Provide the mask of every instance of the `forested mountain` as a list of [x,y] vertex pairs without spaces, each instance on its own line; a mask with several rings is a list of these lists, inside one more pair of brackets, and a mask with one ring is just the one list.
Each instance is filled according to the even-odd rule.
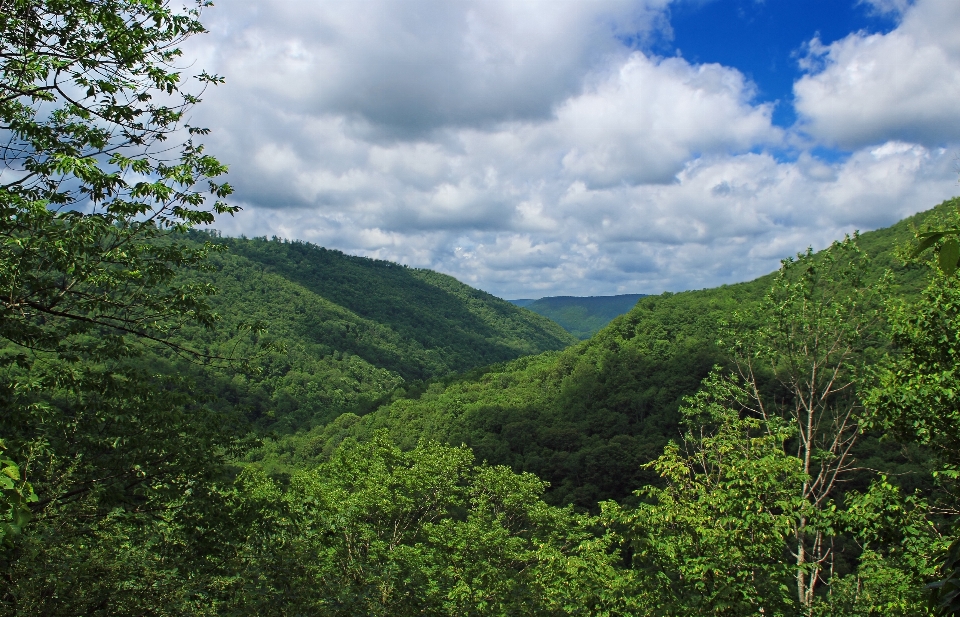
[[[629,499],[634,489],[655,480],[655,472],[642,466],[658,457],[668,441],[680,435],[678,410],[684,398],[695,393],[714,365],[729,366],[730,354],[718,344],[722,326],[737,312],[747,312],[759,302],[774,281],[773,274],[752,281],[709,289],[642,297],[631,311],[615,319],[592,338],[565,350],[489,366],[465,375],[434,382],[422,395],[395,401],[362,418],[350,415],[305,434],[288,437],[249,456],[266,459],[279,470],[321,460],[344,436],[364,437],[379,429],[387,429],[398,443],[411,448],[422,438],[470,446],[480,459],[534,473],[551,484],[546,497],[549,502],[593,509],[600,499]],[[914,299],[924,283],[925,269],[917,264],[905,266],[895,256],[896,247],[913,239],[914,230],[925,218],[950,213],[958,203],[952,201],[886,228],[862,234],[858,242],[870,259],[867,277],[875,281],[890,269],[894,294]],[[885,468],[891,473],[915,470],[918,463],[909,452],[889,448]],[[869,461],[883,454],[875,439],[863,440],[861,458]],[[908,487],[921,481],[915,474],[902,477]]]
[[[210,301],[222,320],[213,332],[196,327],[180,333],[184,342],[224,356],[257,356],[258,372],[242,374],[231,369],[211,371],[181,361],[180,370],[196,376],[197,385],[223,404],[243,409],[250,419],[279,431],[328,422],[344,412],[364,414],[400,387],[518,357],[566,347],[576,340],[552,321],[432,271],[407,268],[393,263],[351,256],[305,243],[262,239],[230,239],[198,233],[193,237],[225,245],[228,251],[211,255],[209,271],[190,274],[190,280],[212,285],[219,291]],[[274,347],[262,356],[246,337],[238,345],[235,333],[241,323],[256,324],[265,331],[258,341]]]
[[583,297],[565,296],[545,297],[535,300],[528,299],[512,300],[510,302],[544,316],[559,324],[572,334],[582,340],[590,338],[616,317],[629,311],[644,294],[622,294],[613,296],[597,296]]

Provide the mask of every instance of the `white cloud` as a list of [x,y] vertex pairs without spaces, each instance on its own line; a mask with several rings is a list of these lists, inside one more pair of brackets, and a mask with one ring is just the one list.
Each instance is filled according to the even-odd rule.
[[636,53],[617,68],[616,73],[583,95],[569,99],[559,110],[557,115],[566,142],[573,146],[563,157],[563,167],[569,175],[593,185],[656,183],[671,182],[689,159],[698,155],[724,151],[744,151],[761,144],[776,143],[781,137],[769,121],[772,110],[770,105],[750,106],[754,90],[739,71],[712,64],[694,66],[680,58],[656,59]]
[[580,90],[582,75],[611,55],[624,53],[614,35],[620,32],[645,32],[654,27],[669,0],[598,0],[591,2],[476,0],[450,2],[446,0],[297,2],[289,0],[239,0],[210,14],[213,37],[199,44],[213,47],[208,54],[244,95],[309,114],[331,113],[362,120],[363,128],[381,135],[407,137],[444,126],[476,126],[509,120],[549,117],[555,104]]
[[[938,26],[925,12],[942,5],[920,3],[906,10],[901,27],[888,35],[854,35],[829,47],[811,47],[823,65],[797,84],[798,107],[810,135],[856,149],[847,160],[828,163],[802,150],[804,140],[771,124],[771,107],[754,101],[755,86],[734,68],[628,52],[615,37],[620,33],[661,29],[666,0],[577,2],[437,1],[300,2],[239,0],[219,9],[210,34],[192,49],[201,63],[229,79],[196,110],[196,122],[214,129],[209,148],[229,164],[242,214],[217,222],[223,233],[295,237],[352,253],[436,269],[504,297],[577,294],[652,293],[744,280],[773,270],[781,258],[812,245],[819,248],[849,231],[886,225],[957,193],[955,149],[937,147],[947,139],[921,139],[943,111],[941,90],[902,104],[932,110],[927,114],[888,116],[887,107],[896,103],[898,70],[883,76],[862,68],[897,44],[923,50],[916,28]],[[929,53],[953,62],[953,43],[931,43]],[[779,161],[771,152],[799,145],[797,160]],[[873,85],[857,90],[849,79],[860,70]],[[946,25],[929,40],[949,38]],[[891,99],[871,108],[869,96]],[[856,118],[848,117],[856,105],[865,106]]]
[[[960,4],[954,0],[920,0],[913,6],[903,6],[902,21],[896,29],[886,34],[854,33],[825,47],[816,38],[810,43],[807,65],[812,71],[795,84],[796,107],[806,131],[821,142],[852,149],[893,139],[921,143],[927,146],[937,146],[960,140],[960,36]],[[889,2],[880,2],[875,6],[886,6]]]

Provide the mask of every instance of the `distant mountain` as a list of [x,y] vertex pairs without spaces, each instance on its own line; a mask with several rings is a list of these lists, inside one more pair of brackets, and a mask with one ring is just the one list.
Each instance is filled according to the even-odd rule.
[[517,306],[526,308],[531,304],[537,301],[536,299],[517,299],[513,300],[507,300],[511,303]]
[[568,296],[546,297],[535,300],[529,299],[509,300],[514,304],[544,316],[556,322],[569,332],[581,340],[588,339],[617,317],[630,311],[645,294],[622,294],[624,295],[580,297]]

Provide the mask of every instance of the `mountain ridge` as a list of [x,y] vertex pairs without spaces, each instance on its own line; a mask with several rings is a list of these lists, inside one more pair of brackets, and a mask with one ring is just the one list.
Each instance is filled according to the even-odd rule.
[[211,332],[196,327],[180,333],[183,341],[223,355],[257,356],[255,344],[236,340],[235,333],[242,323],[259,322],[265,331],[257,339],[279,348],[258,357],[259,371],[250,375],[229,368],[222,374],[184,366],[180,369],[194,375],[200,389],[223,393],[224,405],[239,405],[258,425],[284,431],[326,423],[346,412],[364,414],[397,389],[416,387],[417,383],[540,352],[561,349],[577,340],[552,321],[439,273],[345,254],[306,243],[220,237],[212,233],[198,233],[193,238],[227,246],[227,251],[211,254],[212,271],[189,273],[188,278],[218,287],[218,293],[209,300],[221,316],[221,326]]

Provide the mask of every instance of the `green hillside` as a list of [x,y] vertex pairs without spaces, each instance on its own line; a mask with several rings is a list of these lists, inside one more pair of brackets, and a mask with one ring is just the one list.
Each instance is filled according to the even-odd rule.
[[523,299],[510,301],[514,304],[535,312],[556,322],[573,335],[582,340],[588,339],[618,316],[628,312],[645,294],[623,294],[612,296],[596,296],[584,297],[564,296],[546,297],[535,300]]
[[200,235],[227,245],[227,252],[211,256],[212,271],[190,274],[195,280],[212,284],[219,290],[211,301],[223,321],[214,332],[196,328],[180,333],[183,341],[224,356],[258,356],[257,348],[247,339],[235,340],[232,336],[239,324],[257,322],[266,330],[260,340],[279,348],[255,359],[260,371],[206,370],[181,362],[179,369],[195,375],[197,383],[224,407],[239,408],[259,424],[281,430],[326,423],[345,412],[361,414],[373,409],[397,389],[426,380],[540,352],[565,348],[576,340],[555,323],[439,273],[409,268],[388,262],[350,256],[305,243],[260,239],[229,239]]
[[[424,438],[471,446],[480,459],[536,474],[551,484],[547,501],[590,508],[604,498],[628,499],[632,490],[655,480],[655,473],[640,466],[659,456],[668,440],[679,436],[679,407],[684,397],[695,393],[712,366],[729,362],[725,353],[717,344],[722,321],[759,301],[774,279],[772,274],[747,282],[709,289],[642,297],[630,312],[615,319],[592,338],[568,349],[487,367],[465,375],[438,381],[416,398],[401,398],[362,418],[347,415],[330,425],[275,443],[268,443],[251,457],[268,460],[279,471],[322,458],[346,436],[363,438],[378,429],[388,429],[395,440],[407,448]],[[954,200],[886,228],[860,235],[859,245],[873,259],[869,276],[878,279],[887,268],[893,272],[896,294],[914,298],[925,282],[926,269],[918,265],[902,266],[895,255],[896,246],[913,238],[913,229],[929,216],[949,213],[958,203]],[[887,466],[908,465],[906,458],[893,457]],[[868,459],[877,453],[865,451],[861,456]],[[868,439],[863,448],[878,448]]]

